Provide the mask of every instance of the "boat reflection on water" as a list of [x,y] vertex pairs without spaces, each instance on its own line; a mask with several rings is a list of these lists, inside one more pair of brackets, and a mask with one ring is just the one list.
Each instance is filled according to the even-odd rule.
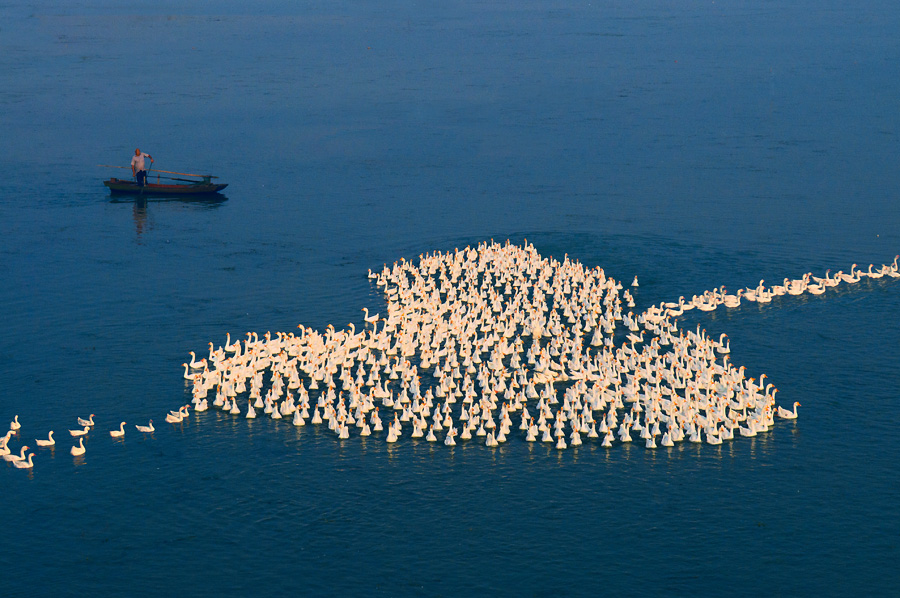
[[183,208],[204,210],[215,209],[219,207],[229,198],[221,193],[194,195],[139,196],[115,195],[108,202],[112,204],[133,204],[133,216],[138,242],[140,242],[142,234],[151,227],[148,223],[150,204],[161,207],[168,207],[176,205]]

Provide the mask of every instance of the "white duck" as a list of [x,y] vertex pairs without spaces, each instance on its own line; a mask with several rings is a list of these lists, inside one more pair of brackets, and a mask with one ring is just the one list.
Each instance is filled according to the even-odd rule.
[[806,287],[806,290],[811,294],[816,295],[820,295],[826,292],[826,286],[819,284],[811,284]]
[[364,321],[368,323],[373,324],[379,320],[379,314],[377,314],[370,316],[368,308],[361,308],[365,313],[364,317]]
[[444,441],[445,446],[455,446],[455,442],[454,438],[456,435],[456,430],[451,427],[448,431]]
[[192,351],[188,353],[191,355],[191,361],[188,365],[191,369],[200,370],[205,369],[207,362],[205,358],[198,362],[196,360],[196,354]]
[[883,277],[884,273],[880,269],[876,271],[873,271],[874,264],[870,264],[867,272],[861,272],[861,276],[865,276],[876,279]]
[[182,407],[177,411],[170,411],[166,416],[165,421],[169,423],[181,423],[188,414],[182,411],[186,411],[186,407]]
[[600,446],[607,447],[607,448],[612,446],[612,442],[614,438],[612,431],[611,430],[606,433],[602,442]]
[[22,446],[20,455],[16,455],[11,453],[9,454],[2,455],[3,459],[8,462],[13,462],[23,460],[25,457],[25,452],[30,447],[26,446]]
[[793,402],[793,411],[790,411],[780,406],[778,407],[777,412],[778,416],[784,419],[796,419],[798,416],[797,411],[797,407],[802,405],[798,402]]
[[854,263],[851,267],[851,270],[850,274],[839,273],[840,279],[847,283],[854,283],[859,282],[861,276],[861,272],[855,270],[858,265]]
[[74,446],[70,449],[70,453],[74,456],[79,456],[85,454],[86,450],[83,444],[83,438],[79,438],[79,446]]
[[728,308],[735,308],[740,306],[741,302],[741,298],[744,293],[744,289],[739,289],[736,294],[732,295],[724,294],[722,298],[722,303]]
[[86,426],[81,430],[69,430],[70,435],[73,437],[78,437],[83,436],[89,433],[90,432],[90,428]]
[[882,272],[890,277],[896,278],[900,276],[900,271],[897,264],[898,258],[900,256],[896,256],[894,260],[892,265],[887,265],[887,264],[882,267]]
[[118,438],[124,436],[125,430],[124,432],[124,427],[126,423],[127,422],[121,422],[120,424],[120,428],[117,430],[112,430],[109,432],[111,437]]
[[13,420],[10,424],[10,430],[13,431],[19,430],[21,428],[21,424],[18,421],[18,415],[16,415]]
[[724,340],[727,339],[727,334],[723,333],[720,336],[719,342],[716,345],[716,351],[721,354],[726,354],[730,353],[730,340]]
[[13,464],[16,468],[21,469],[32,469],[33,465],[32,459],[35,453],[29,453],[27,462],[24,460],[14,461]]
[[153,424],[151,419],[148,426],[135,425],[136,429],[140,432],[147,433],[151,433],[155,431]]
[[93,420],[94,414],[90,414],[90,416],[87,420],[79,417],[77,419],[78,425],[85,427],[91,427],[95,425]]
[[55,441],[53,438],[53,431],[50,431],[48,435],[48,440],[36,439],[35,441],[38,447],[49,447],[55,445]]

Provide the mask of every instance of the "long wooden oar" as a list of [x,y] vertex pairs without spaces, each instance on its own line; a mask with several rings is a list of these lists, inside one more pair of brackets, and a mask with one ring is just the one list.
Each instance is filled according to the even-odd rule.
[[[176,174],[178,175],[199,177],[204,178],[204,177],[215,178],[220,178],[212,175],[197,174],[178,172],[171,171],[157,170],[158,173]],[[117,168],[130,169],[130,167],[125,167],[113,165],[102,165],[102,164],[98,167],[106,167]]]

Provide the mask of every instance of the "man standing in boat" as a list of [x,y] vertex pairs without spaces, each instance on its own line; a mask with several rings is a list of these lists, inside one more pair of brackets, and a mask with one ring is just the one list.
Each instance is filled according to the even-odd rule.
[[135,154],[131,161],[131,168],[133,173],[139,186],[144,186],[147,174],[145,166],[144,158],[150,158],[151,163],[155,162],[149,154],[142,153],[140,149],[136,149]]

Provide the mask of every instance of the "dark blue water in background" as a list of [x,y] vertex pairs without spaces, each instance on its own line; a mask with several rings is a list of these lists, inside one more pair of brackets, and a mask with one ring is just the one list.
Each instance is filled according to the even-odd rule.
[[[724,285],[731,289],[892,260],[900,250],[897,172],[900,10],[892,2],[525,2],[380,2],[154,3],[128,8],[99,3],[6,2],[0,15],[0,417],[24,422],[13,448],[56,430],[57,448],[37,450],[33,474],[0,466],[0,576],[7,592],[34,595],[286,594],[417,595],[759,594],[800,595],[895,592],[900,493],[897,439],[900,282],[868,280],[816,297],[808,295],[685,317],[682,325],[730,335],[733,361],[777,384],[781,404],[801,401],[800,418],[755,439],[651,451],[637,445],[558,451],[513,437],[496,450],[471,441],[451,449],[405,438],[391,446],[377,436],[340,442],[327,430],[211,412],[178,426],[163,423],[164,414],[187,401],[180,363],[226,336],[362,323],[362,307],[385,308],[366,269],[494,239],[532,242],[544,257],[568,255],[624,281],[639,276],[638,307]],[[128,165],[135,146],[155,156],[154,169],[217,173],[229,185],[220,201],[112,201],[101,180],[122,173],[97,164]],[[99,423],[83,460],[72,460],[67,430],[90,412]],[[159,430],[141,438],[131,426],[153,417]],[[125,420],[130,431],[117,443],[105,433]]]

